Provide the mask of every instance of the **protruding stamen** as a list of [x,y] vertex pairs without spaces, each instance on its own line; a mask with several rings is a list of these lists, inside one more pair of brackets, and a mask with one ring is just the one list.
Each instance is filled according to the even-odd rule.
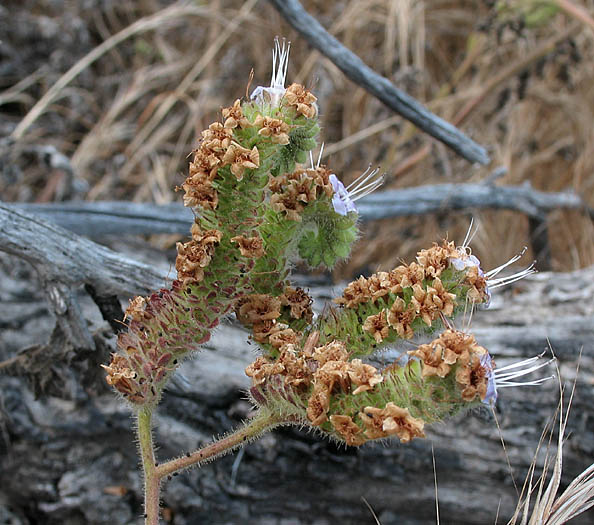
[[273,53],[273,68],[270,87],[277,89],[284,89],[286,77],[288,69],[288,60],[291,42],[287,42],[283,37],[282,48],[281,46],[279,38],[275,37]]
[[521,271],[506,277],[495,279],[488,279],[487,282],[488,287],[492,290],[512,283],[522,279],[529,275],[536,273],[536,269],[534,267],[534,262],[529,267]]
[[550,376],[529,382],[515,383],[517,382],[509,382],[497,383],[497,388],[515,387],[524,386],[536,386],[542,384],[547,381],[556,377],[554,374]]
[[[552,378],[553,376],[527,382],[518,382],[512,380],[529,374],[542,368],[547,366],[556,360],[555,357],[545,362],[534,365],[531,364],[541,359],[543,354],[541,355],[521,361],[512,365],[494,370],[494,376],[497,388],[516,386],[531,386],[538,385]],[[527,368],[523,368],[528,365],[532,365]]]
[[466,251],[479,229],[479,224],[477,224],[477,226],[474,231],[472,231],[474,223],[474,219],[475,218],[471,217],[470,225],[469,226],[465,237],[461,247]]
[[346,189],[351,200],[355,201],[369,194],[383,184],[384,180],[384,175],[376,176],[379,172],[378,168],[372,170],[370,165],[365,171],[365,172],[349,185]]
[[290,43],[283,39],[282,46],[278,37],[275,38],[273,53],[273,66],[270,85],[269,87],[257,86],[253,91],[250,98],[260,104],[269,104],[273,107],[276,107],[282,99],[285,93],[285,84],[288,68],[288,63],[290,48]]
[[493,269],[486,273],[486,277],[489,278],[494,277],[498,274],[504,269],[517,261],[522,257],[527,250],[527,247],[524,247],[520,254],[514,256],[508,261],[502,265]]
[[321,161],[323,153],[325,143],[323,142],[322,141],[319,154],[316,166],[316,168],[319,168]]
[[324,148],[325,143],[323,142],[322,141],[320,148],[320,150],[318,156],[317,163],[314,164],[313,155],[311,149],[309,153],[311,165],[311,169],[314,170],[320,167],[320,165]]
[[546,354],[546,351],[536,356],[519,362],[513,363],[504,367],[500,367],[497,369],[498,373],[502,372],[503,371],[512,369],[520,367],[527,366],[526,365],[539,360]]
[[374,191],[383,183],[384,179],[383,173],[378,178],[379,168],[372,170],[370,165],[361,176],[345,188],[341,181],[334,174],[330,175],[330,181],[333,187],[334,193],[332,200],[335,211],[341,215],[345,215],[351,211],[357,212],[354,202]]

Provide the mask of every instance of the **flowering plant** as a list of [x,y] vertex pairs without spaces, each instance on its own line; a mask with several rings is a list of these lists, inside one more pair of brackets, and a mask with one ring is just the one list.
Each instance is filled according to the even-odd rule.
[[[329,268],[348,256],[358,235],[356,200],[376,189],[383,182],[377,171],[369,169],[347,188],[328,167],[312,161],[319,129],[316,96],[297,83],[285,88],[289,48],[276,41],[271,85],[254,89],[249,100],[237,100],[203,133],[182,187],[184,204],[196,212],[190,239],[177,245],[177,278],[170,287],[146,297],[136,297],[125,312],[129,330],[118,338],[119,353],[113,355],[105,379],[136,411],[145,482],[146,520],[150,525],[159,523],[159,484],[168,475],[219,456],[277,426],[293,424],[310,426],[345,444],[356,447],[372,440],[395,436],[403,443],[424,435],[424,427],[482,403],[495,403],[498,388],[515,385],[513,379],[542,366],[530,360],[498,370],[487,350],[479,345],[472,334],[456,330],[451,319],[472,307],[489,303],[492,289],[532,273],[532,267],[505,279],[494,278],[508,263],[486,274],[464,240],[462,247],[446,241],[419,252],[415,262],[351,282],[333,305],[315,318],[307,291],[290,284],[290,268],[298,261]],[[195,452],[161,464],[156,463],[151,431],[152,415],[170,378],[184,359],[206,342],[223,317],[234,312],[259,347],[260,355],[245,369],[253,384],[248,393],[256,409],[254,417],[235,432]],[[398,361],[378,369],[368,360],[384,348],[422,334],[431,334],[433,340],[410,351]]]

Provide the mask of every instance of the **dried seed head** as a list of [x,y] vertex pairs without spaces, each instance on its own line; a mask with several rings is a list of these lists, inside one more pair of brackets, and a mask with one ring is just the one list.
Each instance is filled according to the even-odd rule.
[[223,108],[222,111],[223,118],[225,119],[224,123],[224,127],[229,129],[233,129],[238,127],[243,129],[251,126],[250,122],[245,116],[241,106],[241,102],[238,98],[231,107]]
[[382,410],[376,407],[366,407],[359,415],[365,427],[364,433],[367,438],[372,439],[377,439],[393,435],[397,435],[402,443],[406,443],[415,437],[424,437],[424,420],[413,418],[410,414],[408,409],[399,407],[392,402],[388,402]]
[[252,294],[243,298],[236,309],[236,313],[239,320],[246,325],[252,325],[277,319],[280,315],[281,303],[279,299],[267,294]]
[[289,132],[290,128],[287,123],[280,119],[259,115],[254,122],[254,126],[259,128],[258,135],[268,138],[275,144],[285,145],[289,144]]
[[285,106],[294,108],[298,115],[302,115],[309,119],[315,118],[318,112],[316,103],[317,99],[312,93],[299,84],[294,83],[286,89],[282,101],[283,105]]
[[130,299],[129,305],[125,312],[124,319],[125,320],[129,318],[136,321],[139,321],[143,319],[145,312],[146,304],[146,300],[144,297],[138,296],[131,300]]
[[313,311],[311,307],[313,300],[302,288],[294,288],[289,286],[284,289],[283,293],[279,298],[283,306],[287,306],[290,310],[290,314],[293,319],[303,319],[309,323],[310,323],[313,317]]
[[231,242],[237,243],[242,256],[247,257],[251,259],[259,258],[265,255],[265,252],[263,246],[263,241],[259,234],[254,235],[256,236],[248,237],[243,236],[245,235],[238,236],[231,238]]
[[231,172],[236,176],[237,180],[241,180],[246,169],[257,169],[260,165],[259,151],[255,145],[251,150],[243,147],[237,143],[233,142],[226,151],[222,159],[222,165],[225,166],[230,165]]

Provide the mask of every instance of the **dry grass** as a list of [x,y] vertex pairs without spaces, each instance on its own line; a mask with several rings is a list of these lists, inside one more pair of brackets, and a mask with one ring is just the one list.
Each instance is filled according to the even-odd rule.
[[[586,511],[594,505],[594,462],[574,479],[559,496],[558,492],[560,487],[563,467],[563,447],[567,438],[566,429],[576,384],[574,383],[566,408],[564,405],[564,390],[560,379],[560,400],[555,420],[544,429],[522,489],[516,510],[507,525],[561,525]],[[545,444],[546,450],[543,468],[539,475],[536,471],[538,453]],[[556,449],[552,445],[556,421],[558,425]]]
[[[361,89],[346,80],[330,62],[308,47],[264,0],[216,0],[164,7],[150,0],[133,3],[97,2],[94,9],[70,14],[89,29],[92,39],[87,49],[80,49],[70,72],[43,67],[16,78],[0,92],[0,113],[5,109],[23,143],[50,143],[71,157],[76,172],[91,186],[86,198],[168,202],[178,198],[172,189],[183,179],[196,134],[218,116],[219,108],[244,95],[251,68],[255,69],[255,83],[268,83],[270,71],[270,47],[275,35],[286,35],[292,42],[289,79],[304,82],[317,92],[321,109],[326,161],[347,182],[370,163],[382,166],[391,188],[451,181],[480,181],[501,164],[508,170],[498,184],[531,184],[537,189],[555,191],[573,188],[594,207],[594,71],[591,65],[594,33],[587,23],[561,12],[538,27],[515,30],[513,23],[504,24],[489,3],[466,0],[434,0],[425,3],[408,0],[376,0],[304,1],[305,7],[362,59],[448,120],[460,122],[462,129],[491,150],[493,162],[489,167],[473,167],[418,132]],[[391,266],[445,234],[461,240],[471,212],[382,221],[367,225],[361,248],[337,274],[343,276]],[[558,212],[549,217],[553,269],[568,270],[594,264],[594,228],[586,214]],[[519,251],[529,238],[528,220],[520,215],[507,212],[482,212],[474,215],[482,225],[473,245],[488,268]],[[28,193],[0,183],[4,199],[52,197],[51,192],[43,191],[50,175],[31,166],[20,183],[31,187]],[[565,32],[572,33],[548,53],[545,47]],[[45,94],[49,93],[24,124],[21,120]],[[59,20],[69,14],[49,11],[41,14]],[[587,13],[594,13],[594,0],[581,2]]]

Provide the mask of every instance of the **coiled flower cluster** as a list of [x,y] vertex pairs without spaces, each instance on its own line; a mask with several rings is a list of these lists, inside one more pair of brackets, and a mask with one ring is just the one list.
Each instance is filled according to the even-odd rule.
[[[262,352],[246,370],[253,383],[250,394],[254,403],[283,422],[309,425],[355,447],[368,441],[396,435],[403,443],[424,435],[424,426],[483,402],[495,401],[497,375],[492,357],[469,334],[452,329],[451,318],[490,299],[490,288],[518,278],[488,280],[502,269],[486,274],[467,246],[444,241],[418,253],[414,262],[352,281],[333,305],[315,319],[309,294],[290,283],[290,270],[296,261],[329,268],[348,256],[358,233],[356,200],[379,187],[383,179],[370,168],[347,188],[326,165],[307,165],[319,131],[316,97],[301,84],[284,88],[289,48],[277,42],[271,86],[255,88],[249,100],[238,100],[221,111],[220,118],[203,131],[189,167],[189,174],[182,186],[184,205],[192,209],[196,217],[188,239],[177,244],[176,277],[170,288],[132,300],[125,314],[129,329],[118,338],[119,351],[106,367],[108,383],[136,408],[156,406],[165,385],[184,358],[204,344],[223,317],[234,312]],[[423,334],[433,334],[434,340],[407,353],[408,360],[379,367],[369,359],[389,345]],[[500,376],[507,384],[517,371]]]

